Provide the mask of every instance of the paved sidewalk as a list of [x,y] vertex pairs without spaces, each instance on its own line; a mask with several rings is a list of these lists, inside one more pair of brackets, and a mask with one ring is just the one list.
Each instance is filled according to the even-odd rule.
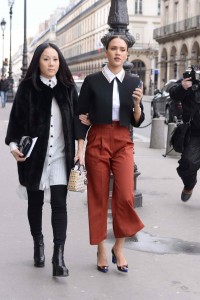
[[146,226],[135,238],[127,239],[125,246],[125,253],[129,266],[129,274],[123,274],[117,271],[116,266],[111,263],[111,250],[113,239],[110,213],[108,220],[108,237],[106,244],[110,268],[108,274],[102,274],[96,270],[96,247],[89,245],[87,211],[86,193],[69,193],[68,200],[68,235],[66,244],[65,257],[66,263],[70,271],[70,276],[66,278],[52,278],[52,272],[51,259],[53,246],[49,204],[45,203],[43,224],[44,230],[46,262],[45,268],[40,269],[34,268],[32,259],[33,251],[33,244],[29,231],[26,215],[27,203],[17,197],[16,192],[18,181],[17,177],[16,164],[9,152],[9,148],[4,143],[6,128],[11,104],[7,104],[6,110],[0,109],[0,149],[1,157],[0,180],[1,184],[0,193],[0,209],[1,213],[0,224],[0,232],[1,244],[0,251],[1,261],[0,284],[0,300],[94,300],[111,299],[119,300],[123,299],[138,300],[200,300],[200,287],[199,283],[200,273],[199,262],[200,256],[200,224],[199,220],[200,212],[200,187],[198,183],[192,197],[187,203],[182,203],[180,199],[182,184],[176,173],[178,157],[162,157],[166,149],[149,149],[149,143],[135,141],[135,161],[141,174],[137,181],[137,189],[143,193],[143,207],[136,210]]

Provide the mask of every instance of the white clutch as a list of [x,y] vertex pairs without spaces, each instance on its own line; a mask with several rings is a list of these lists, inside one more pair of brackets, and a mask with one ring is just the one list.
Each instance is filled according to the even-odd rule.
[[80,192],[84,192],[87,188],[87,173],[85,167],[85,166],[79,164],[79,160],[78,162],[76,162],[74,166],[71,170],[68,183],[68,187],[67,185],[69,191]]

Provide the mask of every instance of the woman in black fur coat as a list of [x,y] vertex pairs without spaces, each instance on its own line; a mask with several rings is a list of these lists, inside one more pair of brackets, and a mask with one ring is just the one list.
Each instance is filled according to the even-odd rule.
[[[43,43],[36,49],[24,80],[20,84],[12,107],[5,143],[10,146],[11,152],[17,161],[20,186],[26,187],[28,199],[28,218],[30,226],[30,230],[34,241],[34,265],[37,267],[44,267],[45,261],[43,236],[42,231],[42,211],[44,199],[44,191],[50,188],[51,197],[50,200],[52,212],[52,223],[54,243],[54,251],[52,260],[53,268],[53,276],[68,276],[68,270],[65,265],[64,260],[64,246],[66,238],[67,220],[67,209],[66,205],[67,189],[67,183],[70,171],[74,163],[75,149],[74,124],[74,112],[76,108],[78,95],[75,86],[71,73],[61,52],[56,45],[49,43]],[[19,150],[18,144],[23,136],[38,137],[30,157],[25,158]]]

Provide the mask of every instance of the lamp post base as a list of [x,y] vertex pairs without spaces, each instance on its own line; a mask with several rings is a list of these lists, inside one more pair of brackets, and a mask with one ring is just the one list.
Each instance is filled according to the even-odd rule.
[[[134,208],[137,208],[142,207],[143,198],[142,197],[142,193],[138,191],[134,191]],[[109,209],[111,209],[112,195],[112,190],[110,190],[109,193],[109,206],[108,204]]]
[[[136,170],[134,172],[134,208],[142,207],[142,199],[143,201],[142,194],[138,191],[136,189],[136,180],[137,178],[140,174],[141,173]],[[110,177],[109,194],[109,203],[108,207],[111,208],[112,195],[113,187],[113,175],[111,172]]]
[[142,207],[142,199],[143,201],[142,194],[140,192],[135,190],[134,193],[134,208]]
[[7,97],[7,102],[13,102],[14,98],[13,88],[12,90],[11,88],[8,92]]

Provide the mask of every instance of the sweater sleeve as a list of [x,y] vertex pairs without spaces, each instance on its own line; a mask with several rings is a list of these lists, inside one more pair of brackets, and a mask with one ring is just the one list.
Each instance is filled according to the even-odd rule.
[[20,85],[14,100],[9,119],[6,137],[5,138],[5,142],[8,146],[11,142],[16,142],[14,143],[18,144],[22,136],[25,135],[26,117],[25,110],[26,102],[24,98],[24,91],[22,91],[22,86]]
[[90,95],[90,91],[88,82],[88,78],[86,77],[81,88],[81,90],[78,99],[78,103],[77,108],[75,114],[75,136],[77,140],[80,139],[85,139],[87,132],[90,127],[81,123],[81,122],[79,119],[79,115],[89,113],[89,100],[91,96]]
[[139,127],[143,122],[145,118],[144,109],[142,102],[141,100],[140,104],[141,112],[140,118],[138,122],[136,122],[134,118],[134,114],[133,112],[133,117],[131,121],[131,125],[135,127]]

